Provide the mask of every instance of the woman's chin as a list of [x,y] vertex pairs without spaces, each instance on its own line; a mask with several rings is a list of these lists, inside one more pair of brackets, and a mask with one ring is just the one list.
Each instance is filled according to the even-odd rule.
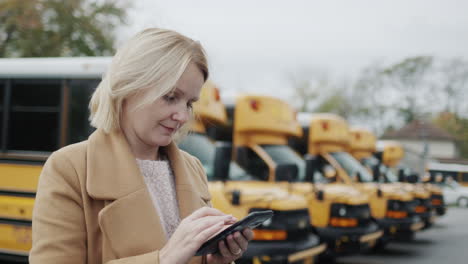
[[168,145],[172,142],[172,138],[173,137],[164,135],[165,136],[161,136],[151,142],[153,142],[153,145],[158,146],[164,147]]

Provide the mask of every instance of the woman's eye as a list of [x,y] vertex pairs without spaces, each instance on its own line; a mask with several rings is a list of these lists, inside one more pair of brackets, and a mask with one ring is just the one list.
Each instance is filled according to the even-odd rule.
[[193,102],[188,102],[187,104],[187,108],[190,109],[194,108],[193,107]]
[[175,103],[177,100],[176,96],[170,95],[166,95],[163,97],[166,102],[171,103]]

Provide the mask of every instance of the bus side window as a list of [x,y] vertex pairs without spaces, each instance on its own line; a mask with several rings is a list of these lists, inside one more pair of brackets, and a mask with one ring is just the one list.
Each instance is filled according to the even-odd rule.
[[461,176],[461,183],[466,185],[468,182],[468,172],[463,172]]
[[82,141],[87,139],[90,134],[94,131],[94,128],[90,126],[89,119],[89,112],[88,105],[93,92],[99,84],[100,80],[93,79],[83,80],[74,79],[68,81],[67,84],[70,88],[69,111],[69,115],[67,127],[68,127],[67,144],[71,144]]
[[61,92],[62,84],[61,80],[11,80],[10,93],[9,108],[4,110],[9,111],[8,120],[8,132],[6,146],[7,150],[20,151],[34,151],[49,152],[58,149],[59,145],[59,132],[61,105]]
[[236,150],[236,157],[238,164],[246,170],[250,174],[257,179],[265,181],[268,180],[269,174],[269,169],[267,165],[254,151],[247,147],[237,147]]
[[6,80],[0,80],[0,140],[2,139],[3,135],[3,123],[4,105],[4,101],[5,95],[4,97],[5,92]]

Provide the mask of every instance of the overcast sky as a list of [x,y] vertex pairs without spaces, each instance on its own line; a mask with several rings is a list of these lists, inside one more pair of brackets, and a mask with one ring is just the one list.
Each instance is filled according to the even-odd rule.
[[423,55],[433,55],[441,58],[462,57],[468,59],[468,1],[446,0],[442,1],[422,0],[394,0],[390,1],[366,0],[280,1],[268,0],[242,0],[230,1],[216,0],[182,1],[136,0],[130,15],[130,25],[122,31],[120,39],[124,40],[145,27],[156,26],[173,29],[200,41],[208,52],[212,79],[217,82],[225,94],[230,94],[240,91],[250,91],[269,94],[287,98],[291,97],[292,85],[287,77],[290,73],[312,69],[324,69],[337,78],[345,77],[352,78],[364,67],[376,61],[387,63],[395,62],[408,56]]

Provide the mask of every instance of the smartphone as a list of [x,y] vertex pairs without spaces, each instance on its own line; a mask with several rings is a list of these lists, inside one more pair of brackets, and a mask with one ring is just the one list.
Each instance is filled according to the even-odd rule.
[[218,252],[218,243],[223,240],[229,235],[247,228],[253,229],[260,225],[265,221],[269,219],[273,216],[273,210],[266,210],[264,211],[256,211],[251,213],[241,220],[235,223],[227,228],[204,243],[198,250],[195,255],[200,256],[208,254],[213,254]]

